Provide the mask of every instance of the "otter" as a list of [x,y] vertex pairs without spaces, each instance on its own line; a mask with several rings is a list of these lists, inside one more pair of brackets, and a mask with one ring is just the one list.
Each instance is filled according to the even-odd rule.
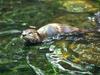
[[42,42],[44,39],[50,36],[50,37],[55,35],[64,33],[77,32],[84,32],[87,30],[78,29],[80,28],[70,26],[66,24],[55,23],[51,23],[49,24],[48,24],[38,29],[34,28],[30,28],[25,30],[23,30],[21,37],[22,38],[27,42],[30,43],[34,43],[34,44]]

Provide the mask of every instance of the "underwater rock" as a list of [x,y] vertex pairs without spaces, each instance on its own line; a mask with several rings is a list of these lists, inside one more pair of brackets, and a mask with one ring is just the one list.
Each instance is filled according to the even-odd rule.
[[[87,62],[91,64],[99,65],[100,66],[100,50],[99,51],[91,49],[91,50],[83,50],[82,53],[80,54],[80,56],[79,56],[82,61]],[[99,48],[100,49],[100,48]]]
[[75,12],[73,13],[78,12],[93,12],[97,10],[96,6],[98,5],[94,5],[91,1],[87,0],[89,1],[85,0],[62,0],[64,1],[59,1],[61,5],[63,5],[66,9],[66,11],[71,12]]
[[78,58],[79,58],[81,62],[85,62],[91,64],[97,65],[100,66],[100,45],[97,45],[97,42],[96,44],[90,43],[88,44],[79,44],[75,45],[73,44],[72,50],[78,54],[79,55]]

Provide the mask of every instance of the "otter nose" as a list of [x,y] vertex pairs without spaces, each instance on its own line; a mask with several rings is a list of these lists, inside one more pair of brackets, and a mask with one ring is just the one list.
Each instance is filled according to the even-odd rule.
[[22,33],[22,36],[25,36],[27,34],[24,30]]
[[21,39],[27,35],[23,34],[20,36]]
[[22,34],[23,38],[25,35],[26,34]]

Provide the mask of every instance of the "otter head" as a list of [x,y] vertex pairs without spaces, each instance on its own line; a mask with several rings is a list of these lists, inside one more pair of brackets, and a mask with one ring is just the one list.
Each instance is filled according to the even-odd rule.
[[30,29],[23,30],[22,35],[21,33],[21,38],[24,39],[26,44],[33,44],[40,43],[42,41],[39,34],[36,29],[34,29],[30,28]]

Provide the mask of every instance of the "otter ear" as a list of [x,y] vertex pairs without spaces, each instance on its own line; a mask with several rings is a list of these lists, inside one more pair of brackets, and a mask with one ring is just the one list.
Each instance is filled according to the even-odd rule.
[[33,29],[37,29],[36,26],[29,26],[29,28]]

